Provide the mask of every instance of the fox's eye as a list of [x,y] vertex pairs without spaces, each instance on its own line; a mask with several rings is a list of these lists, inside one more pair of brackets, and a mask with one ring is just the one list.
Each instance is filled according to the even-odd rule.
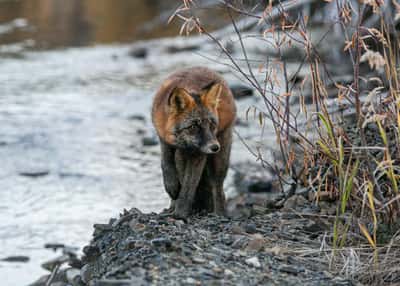
[[197,125],[191,125],[189,128],[190,132],[191,131],[197,130]]

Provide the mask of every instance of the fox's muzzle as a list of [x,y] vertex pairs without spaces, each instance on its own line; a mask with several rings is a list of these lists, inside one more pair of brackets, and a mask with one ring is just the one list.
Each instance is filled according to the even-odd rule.
[[220,144],[216,141],[215,141],[208,144],[201,148],[201,151],[206,154],[214,154],[218,152],[219,152],[220,148]]

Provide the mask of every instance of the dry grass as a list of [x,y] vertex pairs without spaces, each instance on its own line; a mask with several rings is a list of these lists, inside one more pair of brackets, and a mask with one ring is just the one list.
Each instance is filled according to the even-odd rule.
[[[352,68],[352,81],[347,83],[337,82],[330,77],[329,72],[309,32],[309,18],[300,13],[295,17],[290,15],[289,10],[301,11],[303,2],[305,6],[314,1],[283,1],[275,4],[271,1],[259,13],[231,1],[220,1],[220,8],[225,9],[232,22],[232,29],[241,49],[245,65],[231,55],[219,37],[204,29],[200,19],[196,16],[197,2],[185,0],[174,16],[183,20],[181,32],[187,34],[196,31],[211,38],[225,56],[233,70],[244,78],[262,97],[264,105],[256,109],[261,126],[264,120],[271,120],[277,137],[284,165],[278,166],[262,157],[263,162],[273,166],[283,183],[288,175],[299,184],[313,188],[315,203],[327,198],[336,202],[337,212],[332,228],[332,232],[318,249],[293,249],[292,253],[305,259],[319,259],[330,264],[332,270],[367,284],[375,284],[400,282],[400,236],[397,232],[400,206],[400,99],[399,54],[400,44],[394,23],[400,18],[400,5],[395,1],[363,1],[331,0],[325,4],[335,4],[337,19],[330,25],[340,27],[343,37],[342,54]],[[254,36],[272,42],[278,54],[272,64],[269,58],[257,67],[251,64],[243,38],[241,24],[238,20],[243,18],[259,26]],[[302,46],[305,55],[299,66],[298,71],[307,67],[309,76],[296,85],[290,80],[297,77],[297,73],[288,75],[287,62],[283,60],[282,51],[293,44]],[[352,121],[346,120],[339,111],[334,113],[329,94],[336,93],[336,111],[351,110],[354,116]],[[311,88],[311,104],[306,104],[301,92],[307,83]],[[296,96],[300,99],[300,115],[291,109],[290,99]],[[306,121],[305,128],[298,128],[299,117]],[[277,84],[282,88],[276,93]],[[366,71],[363,62],[369,64]],[[319,40],[324,41],[329,34]],[[323,4],[318,9],[325,9]]]

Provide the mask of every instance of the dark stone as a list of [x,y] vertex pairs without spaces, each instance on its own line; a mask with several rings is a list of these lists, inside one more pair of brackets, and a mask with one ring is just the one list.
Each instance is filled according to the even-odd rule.
[[151,239],[151,244],[156,247],[163,247],[170,248],[172,245],[172,241],[170,239],[161,237],[162,238],[156,238],[152,240]]
[[80,269],[82,268],[84,264],[81,259],[80,259],[75,256],[71,256],[70,259],[69,263],[67,264],[73,268]]
[[138,114],[134,114],[136,115],[132,115],[127,118],[130,120],[142,121],[145,122],[146,120],[145,116]]
[[109,224],[94,224],[94,228],[97,230],[104,231],[110,231],[112,230],[112,226]]
[[301,189],[296,189],[295,193],[296,195],[300,195],[307,199],[308,199],[309,195],[309,194],[311,190],[310,188],[299,188]]
[[55,251],[59,249],[61,249],[65,247],[65,245],[61,243],[46,243],[44,246],[44,248],[49,249],[51,249]]
[[134,58],[138,58],[143,59],[147,57],[148,53],[148,51],[146,47],[134,47],[136,48],[132,48],[129,52],[129,55]]
[[321,222],[317,222],[310,220],[303,228],[304,231],[311,233],[316,233],[321,232],[325,230],[326,230],[326,225]]
[[128,237],[124,243],[124,247],[126,250],[130,250],[135,248],[138,242],[138,240],[137,240],[133,237]]
[[156,137],[144,137],[142,140],[143,147],[144,146],[154,146],[158,145],[158,141]]
[[244,85],[238,84],[233,84],[229,86],[235,99],[240,99],[252,96],[254,92],[253,89]]
[[305,271],[304,270],[304,269],[300,267],[297,267],[288,265],[284,265],[280,267],[279,266],[279,270],[282,272],[293,274],[297,274]]
[[136,134],[141,135],[142,135],[146,134],[146,130],[141,128],[140,128],[136,130]]
[[179,47],[177,46],[168,46],[166,50],[168,54],[169,53],[172,54],[182,52],[195,51],[199,49],[199,46],[195,45],[188,45],[186,46]]
[[33,178],[37,178],[45,176],[47,176],[50,172],[46,170],[44,171],[27,171],[19,172],[19,175],[22,176]]
[[237,118],[235,122],[235,125],[241,127],[248,127],[249,125],[248,121],[240,119],[241,118]]
[[252,193],[270,192],[271,192],[273,186],[271,182],[269,181],[259,181],[251,183],[248,186],[248,191]]
[[17,255],[19,256],[11,256],[1,259],[1,261],[7,262],[24,263],[28,262],[31,259],[27,256]]
[[256,233],[257,232],[257,228],[255,224],[253,223],[249,223],[245,225],[244,228],[245,232],[246,232],[250,234]]
[[82,261],[89,262],[97,258],[100,254],[100,249],[96,246],[90,245],[83,247],[83,252],[85,256],[81,259],[84,260]]

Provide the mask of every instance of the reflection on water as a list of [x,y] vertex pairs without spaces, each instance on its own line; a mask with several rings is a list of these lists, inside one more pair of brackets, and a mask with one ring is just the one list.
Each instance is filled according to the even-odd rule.
[[34,39],[36,48],[44,48],[89,45],[99,43],[126,42],[141,39],[176,35],[178,30],[176,24],[166,25],[166,19],[180,3],[175,0],[58,0],[2,0],[0,4],[0,25],[11,22],[16,19],[25,19],[28,23],[29,27],[17,28],[0,35],[0,43],[4,44],[17,42],[27,39]]

